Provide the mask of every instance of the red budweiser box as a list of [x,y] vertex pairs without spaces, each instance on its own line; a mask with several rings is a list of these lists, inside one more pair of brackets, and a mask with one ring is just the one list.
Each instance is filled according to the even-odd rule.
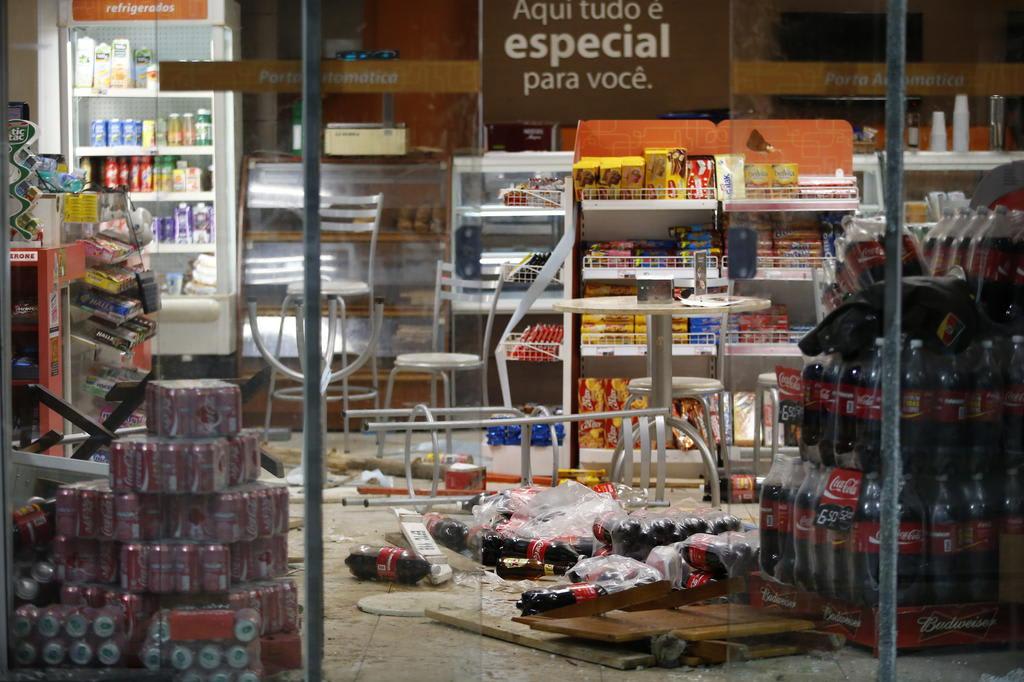
[[[1024,641],[1024,631],[1013,623],[1021,618],[1020,607],[1009,604],[985,603],[897,607],[897,649],[910,649]],[[877,609],[864,607],[840,600],[827,598],[790,586],[764,580],[757,574],[753,574],[748,581],[751,605],[757,608],[779,610],[818,621],[818,628],[843,635],[849,641],[871,648],[877,656]]]

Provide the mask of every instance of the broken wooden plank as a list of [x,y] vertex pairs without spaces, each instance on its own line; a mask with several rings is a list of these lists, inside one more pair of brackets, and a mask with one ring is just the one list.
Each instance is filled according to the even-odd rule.
[[425,616],[439,622],[478,634],[558,655],[621,670],[630,670],[640,667],[651,667],[655,665],[655,657],[649,653],[611,648],[552,634],[532,631],[528,626],[512,622],[508,619],[477,611],[439,610],[425,610]]

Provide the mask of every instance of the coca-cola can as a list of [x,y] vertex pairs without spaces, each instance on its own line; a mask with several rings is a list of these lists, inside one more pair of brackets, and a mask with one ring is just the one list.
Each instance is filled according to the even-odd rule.
[[125,615],[121,609],[114,605],[100,608],[94,618],[92,624],[92,631],[95,636],[102,639],[112,637],[119,630],[123,630],[123,625],[125,621]]
[[115,530],[115,494],[110,491],[101,491],[98,507],[98,514],[97,535],[99,539],[105,540],[109,540],[113,539]]
[[180,593],[191,593],[200,591],[201,574],[200,569],[200,552],[197,546],[185,543],[173,546],[175,582],[175,590]]
[[69,582],[97,582],[97,564],[99,557],[99,541],[88,539],[77,539],[72,542],[67,569],[67,578]]
[[240,435],[243,445],[245,461],[243,481],[247,482],[255,480],[259,477],[261,466],[260,452],[261,444],[261,440],[258,434],[251,432],[246,432]]
[[36,626],[40,635],[47,638],[53,638],[59,635],[64,626],[66,609],[56,605],[45,607],[40,611]]
[[265,585],[258,588],[260,599],[260,612],[263,625],[261,634],[273,634],[281,631],[281,614],[280,603],[277,591],[273,585]]
[[270,540],[272,555],[272,575],[276,577],[284,575],[287,573],[288,552],[287,535],[275,535]]
[[160,444],[148,441],[134,443],[135,487],[137,491],[150,493],[161,492]]
[[234,632],[235,639],[243,643],[252,641],[260,635],[262,630],[261,621],[259,610],[252,608],[241,608],[236,611],[235,617]]
[[238,611],[238,610],[250,608],[249,601],[248,590],[244,588],[232,588],[228,594],[228,605],[231,610]]
[[221,414],[221,435],[236,435],[241,429],[241,394],[239,386],[224,383],[216,389],[218,408]]
[[91,607],[98,608],[106,605],[108,600],[108,589],[102,586],[96,585],[91,585],[83,588],[82,595],[84,601],[84,605]]
[[251,543],[253,578],[257,580],[264,580],[273,577],[274,573],[274,567],[273,546],[270,538],[259,538]]
[[298,628],[299,611],[298,606],[298,597],[297,588],[294,582],[289,579],[280,583],[282,596],[282,630],[285,632],[296,632]]
[[72,546],[73,542],[69,536],[61,534],[56,536],[51,544],[51,557],[56,569],[56,578],[60,583],[68,582],[69,570],[69,564],[73,550]]
[[227,441],[227,486],[236,486],[246,481],[246,448],[245,439],[240,435]]
[[254,490],[246,490],[241,493],[244,513],[242,521],[242,540],[255,540],[259,535],[258,502],[257,497]]
[[203,386],[189,389],[192,408],[190,415],[191,421],[191,434],[197,437],[211,437],[228,433],[222,430],[223,415],[221,413],[216,390],[211,387]]
[[61,586],[60,595],[60,603],[71,606],[80,606],[85,604],[84,593],[85,588],[81,585],[69,584],[65,584]]
[[127,441],[116,441],[110,444],[110,460],[109,467],[111,488],[115,491],[130,491],[136,489],[135,475],[136,471],[134,460],[134,444]]
[[138,493],[125,492],[116,494],[114,498],[114,511],[115,515],[114,532],[114,538],[122,542],[141,539],[141,525],[142,507]]
[[122,546],[120,562],[121,574],[121,587],[130,592],[146,592],[149,586],[149,550],[149,546],[137,543],[130,543]]
[[158,594],[174,593],[176,585],[175,574],[174,553],[172,545],[164,543],[155,543],[149,546],[147,559],[148,579],[148,585],[149,591]]
[[118,573],[118,558],[117,543],[110,541],[99,541],[97,545],[96,582],[107,583],[116,582]]
[[[139,495],[140,511],[140,538],[146,540],[160,539],[164,534],[164,512],[159,495],[152,495],[145,494]],[[167,502],[174,501],[173,496]]]
[[164,442],[159,444],[160,484],[162,492],[188,492],[188,486],[189,448],[187,443]]
[[162,385],[150,384],[147,388],[147,423],[154,432],[161,436],[176,437],[189,435],[189,416],[191,412],[191,402],[188,389],[176,387],[177,383],[166,382]]
[[225,544],[209,544],[202,546],[199,550],[199,563],[201,571],[200,582],[203,592],[223,592],[227,590],[231,581],[233,552]]
[[79,505],[78,528],[77,537],[82,538],[94,538],[98,534],[99,526],[99,508],[101,496],[100,491],[91,489],[81,489],[79,496]]
[[20,606],[15,610],[11,625],[12,634],[18,638],[25,638],[29,637],[35,628],[39,618],[40,610],[37,606],[30,604],[25,604]]
[[269,488],[261,488],[253,491],[257,502],[257,532],[259,537],[268,537],[274,534],[276,526],[277,518],[275,507],[276,497]]
[[190,481],[188,491],[194,493],[206,493],[215,492],[226,486],[226,454],[223,442],[217,441],[198,441],[191,444],[191,451],[189,471]]
[[55,523],[57,535],[71,537],[77,535],[79,524],[80,502],[80,490],[76,488],[64,487],[58,490],[55,497]]
[[287,534],[289,529],[290,505],[289,492],[287,487],[282,485],[272,489],[278,498],[275,507],[277,517],[275,525],[275,533],[280,534]]
[[240,542],[232,545],[230,551],[230,578],[233,583],[245,582],[256,579],[255,573],[252,569],[252,547],[250,542]]
[[242,531],[242,522],[244,510],[241,494],[232,492],[221,492],[212,497],[210,507],[210,514],[212,530],[212,538],[218,542],[231,543],[236,542],[241,539]]

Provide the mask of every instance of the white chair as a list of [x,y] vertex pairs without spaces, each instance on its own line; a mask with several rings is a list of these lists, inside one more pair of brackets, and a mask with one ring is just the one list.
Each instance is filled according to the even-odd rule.
[[[399,354],[389,375],[385,393],[384,410],[390,409],[395,377],[402,372],[425,372],[431,374],[431,406],[437,407],[437,378],[441,379],[443,386],[445,407],[453,407],[456,403],[454,373],[475,370],[482,371],[482,405],[488,406],[488,389],[487,362],[496,306],[502,290],[503,281],[501,277],[491,280],[464,280],[455,275],[453,264],[438,260],[436,277],[433,314],[432,351],[426,352]],[[447,327],[442,316],[445,302],[452,304],[461,302],[489,305],[480,354],[448,352],[443,349],[444,337],[442,330]],[[382,433],[378,440],[379,455],[383,455],[384,442]],[[451,450],[451,431],[446,432],[446,447]]]
[[[335,301],[340,313],[338,320],[328,315],[328,331],[332,335],[334,325],[338,323],[340,332],[342,364],[346,361],[349,352],[346,329],[346,300],[365,298],[372,314],[374,294],[374,268],[383,202],[383,194],[332,197],[329,202],[321,207],[321,233],[366,235],[369,242],[369,254],[366,280],[324,278],[321,289],[321,296],[324,302]],[[347,375],[342,379],[340,390],[327,390],[326,402],[341,402],[344,427],[344,451],[349,452],[349,401],[374,400],[374,407],[379,407],[379,386],[376,351],[369,359],[372,374],[371,387],[351,386]],[[303,285],[300,280],[288,284],[280,313],[280,321],[274,357],[280,358],[286,317],[294,313],[297,322],[303,294]],[[274,399],[297,402],[303,401],[301,385],[276,389],[277,372],[275,367],[270,379],[265,417],[265,433],[270,429]],[[325,361],[329,364],[335,349],[328,347]]]

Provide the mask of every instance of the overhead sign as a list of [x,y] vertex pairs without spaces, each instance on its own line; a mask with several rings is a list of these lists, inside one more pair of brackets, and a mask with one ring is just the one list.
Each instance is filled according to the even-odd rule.
[[[569,122],[590,118],[652,118],[662,113],[701,106],[728,106],[727,68],[708,52],[696,26],[703,25],[708,10],[691,3],[674,0],[489,0],[483,3],[482,65],[484,76],[484,121],[519,120],[547,120]],[[721,19],[728,20],[727,7]]]
[[[886,65],[882,63],[842,62],[805,62],[737,61],[732,64],[731,82],[734,94],[759,95],[883,96],[886,90]],[[949,95],[963,93],[976,96],[1024,94],[1024,63],[936,63],[916,62],[906,64],[906,89],[908,95]]]
[[[478,62],[469,60],[419,61],[390,60],[342,61],[326,60],[321,63],[322,90],[326,93],[473,93],[479,91],[480,73]],[[303,79],[300,60],[245,60],[210,62],[160,62],[160,91],[201,90],[257,92],[301,92]]]
[[208,18],[207,0],[152,0],[130,1],[108,0],[72,0],[72,19],[77,22],[90,21],[141,21],[164,20],[204,20]]

